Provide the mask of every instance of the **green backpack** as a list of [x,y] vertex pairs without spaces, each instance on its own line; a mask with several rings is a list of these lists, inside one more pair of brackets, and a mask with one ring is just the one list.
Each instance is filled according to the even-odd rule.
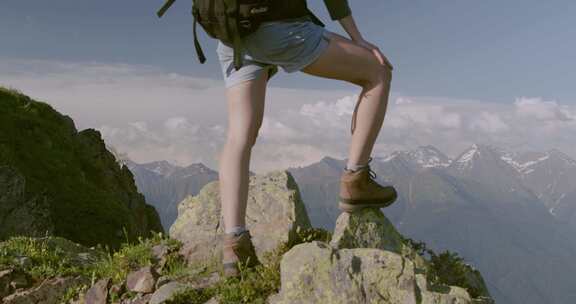
[[[203,64],[207,60],[198,41],[196,31],[196,24],[199,23],[210,37],[220,40],[225,44],[233,47],[234,51],[234,66],[237,71],[242,65],[241,54],[240,50],[242,38],[256,30],[261,22],[300,17],[307,15],[311,17],[312,21],[321,26],[325,26],[320,19],[315,16],[307,7],[306,0],[193,0],[192,8],[194,43],[199,61]],[[157,13],[158,17],[162,17],[175,0],[167,0]]]

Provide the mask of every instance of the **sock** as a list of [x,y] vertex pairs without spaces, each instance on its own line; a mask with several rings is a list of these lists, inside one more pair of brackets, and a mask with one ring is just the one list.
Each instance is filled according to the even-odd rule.
[[356,171],[360,169],[368,166],[367,164],[361,165],[352,164],[348,163],[346,166],[346,169],[350,171]]
[[228,234],[232,234],[232,233],[236,236],[247,230],[245,226],[233,226],[235,227],[227,228],[225,229],[225,233]]

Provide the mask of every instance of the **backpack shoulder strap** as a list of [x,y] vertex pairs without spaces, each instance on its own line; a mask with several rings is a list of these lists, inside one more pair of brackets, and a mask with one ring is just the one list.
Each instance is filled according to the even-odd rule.
[[162,7],[157,11],[157,16],[160,18],[164,15],[167,10],[172,6],[175,1],[176,0],[166,0],[166,1]]
[[227,6],[226,13],[229,18],[227,18],[226,26],[228,27],[228,32],[233,36],[232,38],[234,54],[234,64],[235,70],[239,70],[241,68],[242,64],[241,52],[242,42],[239,29],[239,21],[238,16],[239,4],[238,0],[225,0],[226,6]]
[[197,29],[196,31],[197,25],[197,19],[198,11],[194,9],[192,10],[193,20],[193,30],[194,44],[198,59],[203,64],[206,60],[206,58],[198,40],[197,35]]

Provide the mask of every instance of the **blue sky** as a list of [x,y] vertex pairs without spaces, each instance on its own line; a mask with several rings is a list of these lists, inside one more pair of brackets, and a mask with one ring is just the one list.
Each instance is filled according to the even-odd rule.
[[[467,0],[350,0],[353,16],[366,39],[378,45],[395,66],[389,107],[384,125],[373,150],[373,156],[384,156],[394,151],[412,149],[420,145],[433,145],[454,158],[473,143],[492,144],[512,151],[560,149],[576,159],[576,38],[576,1],[492,0],[475,1]],[[0,0],[0,85],[18,89],[34,98],[48,102],[59,111],[72,117],[78,129],[93,128],[100,130],[108,146],[138,162],[165,160],[182,165],[199,162],[217,170],[219,153],[226,139],[228,113],[222,76],[215,52],[216,42],[200,31],[200,39],[209,61],[203,65],[198,62],[193,45],[189,0],[179,0],[162,20],[155,15],[163,0],[146,1]],[[314,163],[326,155],[342,159],[347,158],[351,117],[361,88],[347,83],[317,78],[301,73],[288,74],[281,70],[268,85],[264,120],[253,154],[251,170],[258,172]],[[309,6],[326,24],[328,29],[346,35],[337,22],[331,22],[322,0],[308,0]]]
[[[573,88],[576,74],[576,1],[492,0],[480,1],[458,0],[349,0],[354,16],[365,37],[380,47],[397,68],[392,90],[405,94],[424,96],[438,96],[508,102],[518,96],[537,96],[567,104],[576,103],[576,92]],[[40,59],[152,65],[169,72],[220,79],[215,53],[215,41],[202,34],[201,41],[209,59],[205,65],[198,64],[192,44],[190,6],[190,0],[179,0],[161,21],[153,14],[163,1],[108,0],[92,1],[56,0],[47,1],[29,0],[2,0],[0,4],[0,58]],[[282,87],[320,89],[342,87],[341,83],[320,79],[302,77],[301,73],[289,74],[282,72],[271,84]],[[325,22],[330,30],[343,33],[338,24],[330,21],[322,0],[309,0],[309,5]]]

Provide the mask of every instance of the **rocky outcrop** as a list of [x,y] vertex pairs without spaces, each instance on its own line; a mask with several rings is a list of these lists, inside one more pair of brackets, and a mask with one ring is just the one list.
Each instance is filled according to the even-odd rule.
[[392,251],[398,253],[402,252],[404,245],[402,237],[400,234],[379,209],[365,209],[353,214],[347,213],[342,213],[337,220],[331,243],[335,248],[375,248]]
[[[250,175],[248,196],[247,219],[247,227],[250,229],[258,256],[262,258],[265,253],[277,248],[280,244],[294,239],[298,230],[310,228],[310,222],[300,195],[298,187],[289,172],[280,170],[270,172],[264,175]],[[201,262],[220,255],[220,242],[223,230],[221,218],[219,187],[219,181],[215,181],[204,186],[198,195],[188,197],[179,204],[177,219],[170,229],[170,236],[184,243],[183,251],[189,263]]]
[[348,304],[357,303],[387,303],[394,304],[427,303],[473,303],[467,292],[461,287],[449,286],[444,294],[428,290],[417,281],[413,262],[394,252],[383,250],[366,248],[346,249],[335,249],[325,243],[315,241],[296,246],[283,256],[281,267],[282,288],[280,293],[270,298],[270,303],[319,303],[323,302]]
[[133,176],[126,166],[119,166],[114,157],[107,149],[99,131],[93,129],[77,130],[71,118],[61,114],[44,102],[35,101],[22,94],[0,88],[0,174],[0,240],[16,235],[34,236],[55,235],[89,246],[101,244],[116,248],[127,238],[133,242],[139,236],[149,237],[151,231],[163,231],[158,215],[152,206],[146,204],[143,195],[137,191]]
[[269,298],[271,303],[318,303],[322,302],[337,303],[388,303],[392,304],[423,303],[433,304],[446,303],[493,303],[482,278],[476,271],[470,271],[466,274],[467,286],[473,286],[475,291],[481,290],[482,294],[473,298],[466,288],[436,283],[432,285],[427,277],[430,265],[397,231],[379,209],[366,209],[352,214],[343,213],[339,216],[331,243],[316,242],[307,243],[296,246],[283,256],[281,263],[281,292]]

